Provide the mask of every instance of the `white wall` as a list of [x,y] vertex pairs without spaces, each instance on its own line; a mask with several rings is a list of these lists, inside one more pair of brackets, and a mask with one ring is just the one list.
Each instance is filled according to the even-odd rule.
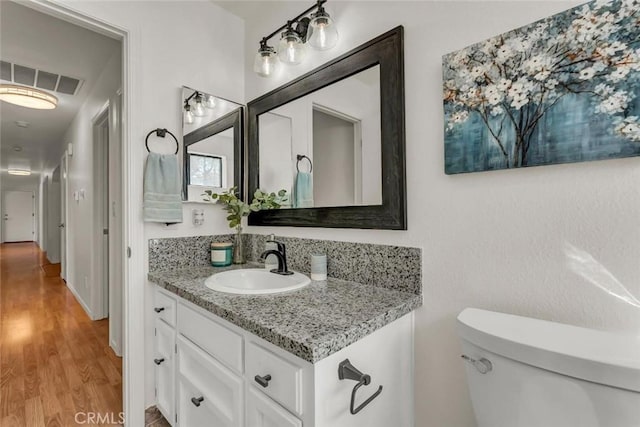
[[[92,318],[100,313],[95,305],[101,291],[98,281],[94,281],[94,269],[98,267],[93,264],[93,249],[94,244],[93,233],[94,227],[100,226],[99,217],[95,215],[94,200],[103,196],[94,191],[95,186],[93,157],[94,151],[94,129],[93,120],[100,114],[108,100],[121,86],[121,52],[115,52],[109,60],[100,76],[92,88],[90,93],[62,139],[59,157],[61,158],[68,142],[73,144],[73,155],[69,157],[68,164],[67,225],[68,229],[67,251],[70,261],[67,266],[67,284],[79,299]],[[76,201],[73,193],[84,193],[84,197],[80,196]],[[51,181],[48,186],[53,187]],[[59,191],[59,183],[56,187]]]
[[[423,247],[424,306],[416,312],[416,427],[466,427],[474,425],[455,328],[455,317],[463,308],[473,306],[608,330],[640,333],[639,310],[591,284],[586,263],[570,267],[573,246],[598,262],[595,281],[604,287],[615,280],[640,298],[640,228],[637,220],[640,209],[640,164],[636,158],[450,176],[444,175],[443,119],[441,69],[441,55],[571,7],[576,2],[328,2],[327,7],[339,23],[340,43],[332,52],[314,52],[307,57],[308,62],[273,80],[261,79],[250,70],[259,39],[304,7],[298,2],[271,3],[272,14],[263,14],[246,22],[246,100],[250,100],[400,24],[405,26],[405,76],[407,151],[408,230],[404,232],[355,230],[249,227],[248,232]],[[607,269],[613,277],[605,281]]]
[[[131,143],[140,145],[131,147],[129,155],[134,156],[143,150],[146,133],[158,127],[167,128],[178,136],[182,127],[182,86],[184,85],[231,100],[244,100],[243,60],[244,30],[243,21],[208,1],[131,1],[123,2],[101,1],[61,1],[68,7],[129,31],[131,38],[132,67],[136,71],[132,78],[131,125],[134,130]],[[151,223],[144,226],[145,246],[139,249],[132,241],[133,250],[144,250],[145,267],[147,262],[147,238],[229,233],[224,213],[219,206],[183,204],[185,223],[171,226]],[[130,283],[130,286],[145,286],[145,354],[131,354],[135,358],[145,358],[145,404],[154,404],[153,383],[153,365],[151,361],[153,328],[152,304],[153,288],[142,275],[139,283]],[[197,228],[191,224],[191,212],[192,208],[205,208],[205,225]],[[142,195],[143,163],[136,174],[131,177],[129,189]],[[141,219],[141,212],[133,212],[134,216]],[[166,144],[169,153],[172,149],[171,144]],[[129,418],[142,416],[133,413]],[[136,325],[128,325],[131,330]]]

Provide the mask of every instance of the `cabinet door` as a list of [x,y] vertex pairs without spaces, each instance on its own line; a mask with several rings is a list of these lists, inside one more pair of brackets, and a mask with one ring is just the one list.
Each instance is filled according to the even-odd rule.
[[173,425],[175,418],[174,412],[175,398],[174,392],[175,386],[175,334],[174,330],[161,319],[156,319],[155,326],[155,340],[154,357],[156,388],[156,396],[157,406],[166,419]]
[[244,427],[243,412],[243,380],[190,341],[180,335],[178,335],[178,424],[182,427]]
[[256,427],[302,427],[302,422],[297,418],[261,392],[256,390],[252,385],[249,389],[247,399],[247,426]]

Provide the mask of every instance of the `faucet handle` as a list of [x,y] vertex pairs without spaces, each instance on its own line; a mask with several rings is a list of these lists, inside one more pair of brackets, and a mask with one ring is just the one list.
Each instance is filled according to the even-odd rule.
[[277,247],[278,251],[284,255],[286,255],[286,251],[284,243],[271,239],[270,239],[265,242],[267,243],[275,243]]

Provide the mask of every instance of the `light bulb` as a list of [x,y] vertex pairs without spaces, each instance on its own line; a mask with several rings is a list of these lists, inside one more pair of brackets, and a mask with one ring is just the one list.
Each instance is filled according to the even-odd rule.
[[330,16],[323,8],[319,8],[317,12],[311,15],[311,20],[309,26],[309,30],[310,34],[308,38],[308,42],[315,50],[327,50],[332,48],[337,44],[338,38],[338,34],[336,26]]
[[276,72],[278,63],[277,56],[275,51],[272,47],[262,44],[255,57],[254,64],[254,72],[263,77],[270,77]]
[[209,109],[214,109],[216,106],[215,97],[212,95],[205,95],[205,101],[204,106]]
[[191,112],[191,108],[189,104],[186,104],[184,108],[183,119],[184,123],[187,124],[193,124],[195,120],[193,113]]
[[195,98],[195,101],[192,107],[192,113],[197,117],[201,117],[205,115],[204,107],[203,106],[202,101],[202,97],[199,93]]
[[305,47],[299,35],[292,29],[288,29],[282,33],[282,37],[279,43],[278,57],[283,63],[294,65],[301,63],[305,55]]

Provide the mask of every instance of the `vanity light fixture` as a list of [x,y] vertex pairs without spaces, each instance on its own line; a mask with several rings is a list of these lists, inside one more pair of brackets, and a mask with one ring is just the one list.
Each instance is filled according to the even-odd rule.
[[9,84],[0,84],[0,100],[13,104],[34,109],[52,109],[56,108],[58,101],[57,97],[39,89],[31,87]]
[[205,108],[212,109],[214,109],[216,106],[215,98],[213,95],[207,94],[205,96],[205,100],[204,104]]
[[185,99],[183,110],[183,120],[185,124],[190,124],[194,123],[196,117],[202,117],[206,115],[205,108],[210,109],[214,109],[216,105],[215,97],[211,95],[206,94],[196,91]]
[[202,117],[206,114],[205,113],[204,107],[202,101],[202,95],[198,92],[196,92],[196,97],[195,95],[194,103],[192,106],[192,112],[194,116],[198,117]]
[[[315,4],[261,40],[259,49],[256,55],[254,63],[254,72],[263,77],[271,77],[275,72],[278,65],[278,59],[282,62],[289,65],[296,65],[302,62],[307,50],[306,43],[316,50],[327,50],[332,48],[337,44],[338,36],[336,25],[323,6],[328,0],[318,0]],[[282,31],[277,51],[272,47],[268,45],[268,41]],[[310,17],[306,16],[311,13]]]
[[187,100],[185,100],[185,102],[183,110],[183,119],[185,124],[190,124],[194,123],[195,119],[193,114],[191,111],[191,106]]

